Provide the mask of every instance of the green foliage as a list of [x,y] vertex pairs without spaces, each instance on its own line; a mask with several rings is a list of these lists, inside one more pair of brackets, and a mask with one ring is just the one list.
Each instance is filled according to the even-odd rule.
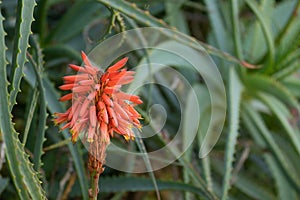
[[[74,145],[70,142],[68,130],[60,131],[52,122],[52,115],[56,112],[64,112],[67,106],[57,100],[62,94],[58,89],[64,75],[73,73],[66,67],[68,63],[81,64],[80,50],[87,52],[102,41],[125,30],[147,26],[173,29],[181,32],[177,38],[165,29],[158,29],[159,33],[167,37],[172,37],[172,41],[158,43],[156,47],[174,51],[179,49],[183,52],[201,57],[204,50],[211,55],[219,70],[225,85],[227,99],[227,115],[222,133],[215,147],[205,158],[199,158],[206,134],[213,135],[221,122],[215,119],[213,129],[208,128],[211,120],[213,104],[206,80],[205,67],[195,69],[184,59],[154,48],[128,53],[129,61],[128,67],[147,65],[147,68],[137,68],[134,82],[125,89],[129,91],[143,84],[145,80],[152,80],[171,85],[175,91],[183,97],[180,105],[174,94],[162,86],[145,87],[138,90],[144,102],[139,108],[146,129],[140,134],[151,137],[137,140],[131,144],[139,152],[148,172],[141,175],[122,172],[107,167],[100,179],[100,199],[155,199],[159,196],[163,199],[300,199],[300,133],[299,129],[300,119],[300,86],[299,73],[300,49],[300,0],[263,1],[247,0],[210,0],[198,1],[184,0],[178,1],[88,0],[20,0],[16,1],[4,0],[0,5],[0,171],[0,199],[88,199],[89,175],[86,166],[87,150],[80,142]],[[153,172],[154,165],[152,157],[147,154],[166,145],[175,137],[176,129],[183,131],[182,144],[190,147],[171,165]],[[152,116],[148,109],[154,104],[161,104],[167,117],[164,125],[159,131],[152,122],[163,113]],[[179,155],[181,143],[166,148],[171,156]],[[140,36],[135,38],[137,43],[153,42]],[[174,72],[162,73],[170,67],[183,76],[179,78]],[[119,48],[123,41],[109,48]],[[137,167],[134,158],[130,167]],[[156,62],[162,65],[151,65]],[[198,70],[204,73],[199,75]],[[202,65],[208,65],[209,61]],[[118,141],[118,145],[124,145]]]
[[235,146],[237,142],[239,123],[239,116],[241,100],[242,90],[243,92],[243,87],[240,82],[239,78],[238,78],[234,68],[231,68],[229,72],[229,82],[228,86],[229,94],[229,118],[230,122],[229,127],[229,132],[225,154],[226,165],[225,166],[225,175],[223,181],[223,186],[222,199],[227,199],[227,193],[229,189],[230,185],[230,179],[233,168],[232,164],[233,164],[235,150]]

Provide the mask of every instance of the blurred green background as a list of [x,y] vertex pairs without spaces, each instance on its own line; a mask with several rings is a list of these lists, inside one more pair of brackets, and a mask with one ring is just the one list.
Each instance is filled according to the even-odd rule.
[[[299,115],[300,81],[299,77],[300,57],[300,0],[149,0],[134,1],[114,0],[1,0],[0,33],[0,133],[0,199],[88,199],[87,191],[90,186],[87,165],[87,151],[81,143],[71,144],[67,130],[61,133],[51,120],[53,112],[66,110],[66,105],[57,101],[62,94],[58,89],[64,75],[73,73],[66,65],[70,63],[81,64],[80,51],[89,52],[102,41],[118,33],[138,27],[157,27],[172,28],[197,39],[212,57],[220,72],[226,88],[227,104],[227,112],[225,124],[220,139],[209,155],[202,159],[198,157],[201,142],[211,115],[210,97],[202,77],[192,68],[184,66],[179,63],[171,66],[188,79],[200,101],[201,118],[197,132],[197,138],[183,156],[167,167],[150,173],[136,174],[125,173],[107,167],[100,179],[99,199],[137,199],[141,200],[156,199],[244,199],[272,199],[295,200],[300,199],[300,146]],[[164,105],[168,118],[162,130],[164,137],[156,136],[140,141],[127,143],[120,141],[120,145],[128,146],[142,152],[151,151],[161,147],[173,137],[180,121],[181,111],[174,97],[163,87],[156,86],[140,94],[145,103],[138,108],[145,119],[141,122],[146,126],[149,122],[148,106],[154,104]],[[151,55],[150,51],[130,54],[129,66],[134,66]],[[153,78],[167,81],[167,77],[157,75]],[[192,114],[187,120],[183,119],[183,125],[194,118]],[[257,68],[249,70],[250,63]]]

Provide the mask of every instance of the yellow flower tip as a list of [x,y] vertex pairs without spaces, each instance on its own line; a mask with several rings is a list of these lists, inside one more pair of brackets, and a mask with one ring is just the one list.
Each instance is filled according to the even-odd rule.
[[52,120],[55,126],[56,126],[60,125],[55,121],[57,120],[53,119]]
[[74,145],[77,141],[77,137],[72,137],[71,140]]
[[92,143],[94,141],[93,138],[88,138],[87,141],[88,143]]
[[127,142],[130,140],[130,136],[126,135],[123,135],[123,136]]
[[127,142],[130,140],[134,140],[136,138],[132,135],[130,136],[128,135],[123,135],[123,136]]
[[109,142],[109,140],[105,139],[101,139],[100,141],[103,145],[103,143],[108,144]]
[[127,128],[130,129],[134,128],[133,127],[133,125],[132,124],[128,124]]
[[139,127],[135,127],[138,128],[139,131],[142,131],[142,125],[137,126]]

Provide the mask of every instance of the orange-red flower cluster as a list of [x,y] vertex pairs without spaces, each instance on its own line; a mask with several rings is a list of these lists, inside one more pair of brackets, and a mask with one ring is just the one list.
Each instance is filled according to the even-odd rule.
[[[134,139],[132,127],[142,128],[139,121],[141,117],[139,113],[134,108],[134,106],[143,102],[138,96],[128,94],[121,91],[120,89],[122,85],[127,84],[133,81],[134,72],[121,69],[126,63],[129,58],[124,58],[103,72],[94,66],[92,64],[86,55],[82,51],[82,58],[84,63],[83,67],[71,64],[68,66],[79,73],[75,75],[65,76],[63,85],[59,87],[62,90],[71,90],[71,93],[65,95],[60,98],[61,101],[65,101],[72,100],[72,106],[64,113],[55,113],[56,118],[54,120],[55,124],[67,123],[60,129],[70,128],[70,132],[72,136],[72,141],[76,142],[78,138],[79,134],[83,133],[83,139],[92,142],[98,138],[109,142],[114,132],[124,136],[126,140]],[[96,134],[100,134],[102,137],[97,136]]]

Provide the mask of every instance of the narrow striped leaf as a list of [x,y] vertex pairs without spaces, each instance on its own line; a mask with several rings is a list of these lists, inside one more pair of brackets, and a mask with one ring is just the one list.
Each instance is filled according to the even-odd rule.
[[224,17],[223,19],[222,15],[219,5],[220,7],[220,2],[217,1],[219,0],[205,0],[205,2],[207,6],[209,12],[208,12],[211,24],[212,24],[212,29],[214,37],[215,36],[217,44],[217,47],[224,51],[228,52],[229,49],[228,44],[228,30],[224,22]]
[[275,57],[275,46],[273,37],[271,29],[272,28],[268,25],[267,20],[264,16],[264,13],[260,10],[258,5],[256,1],[254,0],[245,0],[247,4],[251,9],[256,16],[261,25],[268,48],[268,61],[266,70],[268,71],[272,70],[269,68],[273,67],[273,65]]
[[0,177],[0,196],[1,194],[8,185],[9,181],[9,179],[8,178],[4,178]]
[[245,77],[245,85],[247,85],[247,92],[251,93],[252,92],[262,91],[271,94],[282,101],[296,109],[299,113],[300,111],[300,106],[295,96],[280,82],[270,77],[256,74],[257,75],[250,75]]
[[[115,9],[128,16],[147,26],[158,27],[167,28],[165,29],[156,29],[163,34],[170,36],[174,36],[174,34],[170,34],[170,32],[165,30],[172,29],[176,29],[175,27],[171,27],[162,20],[158,19],[154,17],[148,12],[142,10],[138,8],[136,4],[127,2],[123,0],[96,0],[101,3],[102,3],[108,7]],[[243,61],[239,60],[231,55],[211,46],[203,42],[197,41],[201,46],[195,43],[195,38],[190,37],[184,34],[180,34],[180,37],[175,37],[174,40],[182,43],[188,46],[190,46],[202,52],[204,47],[209,54],[215,55],[228,61],[240,64],[241,66],[253,68],[254,66],[250,64]]]
[[90,1],[78,1],[74,3],[74,4],[62,18],[59,22],[55,29],[51,32],[51,34],[47,39],[48,42],[51,41],[61,42],[60,43],[69,41],[71,39],[82,31],[86,25],[90,23],[95,17],[95,15],[99,15],[96,17],[98,17],[104,13],[100,8],[104,8],[96,2]]
[[[78,145],[73,145],[72,143],[68,143],[68,147],[70,151],[75,167],[77,174],[81,190],[82,198],[82,199],[86,200],[90,199],[88,197],[88,182],[86,178],[85,167],[80,149]],[[46,77],[43,79],[43,83],[46,92],[45,95],[48,110],[53,114],[56,112],[62,112],[65,110],[60,102],[58,102],[58,98],[59,98],[56,91],[53,86],[47,78]],[[63,130],[65,131],[62,131],[63,137],[66,139],[70,138],[70,136],[67,130]]]
[[19,141],[17,133],[14,129],[12,122],[12,117],[10,111],[10,107],[8,89],[8,85],[6,69],[6,64],[5,51],[6,47],[4,38],[5,34],[3,27],[3,18],[0,12],[0,47],[2,50],[0,53],[0,77],[2,77],[0,80],[0,119],[0,125],[1,131],[3,135],[3,139],[6,146],[6,156],[10,171],[12,175],[13,181],[17,190],[20,199],[28,199],[30,198],[35,200],[44,199],[46,198],[40,184],[37,174],[32,168],[32,163],[29,162],[28,156],[25,152],[24,146]]
[[14,39],[14,44],[11,67],[12,65],[12,69],[11,76],[12,83],[10,91],[10,102],[11,110],[16,103],[16,99],[17,95],[20,90],[20,84],[21,80],[24,75],[23,73],[23,69],[26,59],[26,51],[29,46],[28,42],[31,31],[31,24],[33,20],[33,13],[35,5],[36,5],[35,0],[19,0],[18,3],[17,14],[16,27]]
[[[72,143],[68,143],[68,147],[69,149],[74,163],[78,178],[82,194],[82,198],[85,200],[88,200],[88,183],[86,178],[84,165],[81,154],[80,149],[77,145],[73,145]],[[55,89],[53,85],[47,77],[44,77],[43,81],[43,85],[45,89],[45,96],[47,104],[46,104],[48,109],[51,114],[53,114],[56,112],[64,112],[64,108],[62,104],[58,101],[59,97],[58,93]],[[33,87],[35,84],[35,75],[33,69],[29,68],[25,68],[25,78],[28,83]],[[63,130],[65,131],[62,131],[63,137],[66,139],[70,138],[69,134],[67,130]]]
[[239,117],[240,110],[241,96],[243,88],[238,76],[235,71],[235,70],[232,66],[229,71],[229,83],[228,87],[229,95],[229,129],[227,141],[226,145],[225,158],[225,175],[223,181],[222,200],[226,200],[227,199],[228,191],[230,187],[230,183],[232,175],[234,156],[235,150],[235,146],[237,142],[238,133],[239,125],[239,121],[240,115]]
[[278,165],[277,164],[274,158],[273,158],[269,156],[266,159],[267,162],[270,168],[276,183],[276,186],[278,190],[279,195],[278,195],[280,199],[297,199],[295,191],[288,181],[287,182],[286,178],[282,172],[282,171]]
[[[273,200],[276,199],[276,196],[272,194],[272,191],[270,191],[261,185],[261,184],[245,174],[239,173],[237,177],[235,182],[233,184],[234,187],[239,189],[239,190],[253,199]],[[222,169],[222,164],[219,160],[213,159],[212,160],[212,165],[216,172],[221,175],[224,176],[225,172],[223,168]]]
[[236,56],[240,59],[243,60],[243,54],[242,50],[241,35],[239,21],[239,1],[237,0],[231,0],[231,16],[233,35],[234,40],[235,52]]
[[157,181],[153,172],[153,171],[149,157],[148,157],[146,148],[139,132],[137,131],[135,132],[136,136],[136,137],[135,141],[140,151],[142,152],[144,161],[147,168],[148,173],[149,173],[154,187],[156,192],[157,199],[160,200],[160,196],[159,191],[157,184]]
[[298,129],[293,128],[291,124],[288,120],[291,116],[288,110],[285,105],[276,98],[270,95],[262,93],[261,94],[260,92],[259,97],[269,108],[275,115],[278,119],[286,131],[286,132],[290,138],[291,144],[292,142],[294,146],[300,157],[300,138],[299,136],[300,134]]
[[26,113],[25,120],[25,128],[23,133],[23,137],[22,144],[25,145],[26,143],[29,131],[34,114],[37,105],[37,101],[39,96],[39,92],[36,85],[33,89],[32,91],[27,106],[28,104],[28,109]]
[[[204,141],[205,135],[209,134],[211,133],[207,133],[210,120],[211,120],[211,106],[210,95],[208,89],[204,85],[196,84],[193,88],[198,98],[199,105],[200,109],[200,118],[197,136],[198,137],[198,141],[199,149]],[[207,186],[207,187],[209,191],[213,191],[213,184],[211,168],[210,161],[210,156],[209,154],[203,158],[201,158],[201,162],[203,167],[203,172]]]
[[[110,178],[103,177],[99,183],[99,189],[100,187],[102,192],[114,192],[129,191],[133,192],[140,191],[155,191],[155,188],[153,184],[151,179],[147,178],[139,177],[108,177]],[[160,190],[175,190],[188,191],[202,197],[203,195],[200,188],[187,184],[181,182],[167,181],[162,181],[158,180],[157,183],[159,191]]]
[[[276,182],[277,187],[279,195],[280,195],[281,199],[295,199],[290,197],[292,196],[290,195],[294,195],[294,191],[290,184],[287,180],[286,176],[282,173],[282,169],[278,164],[273,156],[267,153],[266,153],[262,155],[268,165],[271,172]],[[245,127],[249,130],[250,134],[254,137],[255,141],[263,148],[267,148],[267,144],[259,134],[259,131],[256,126],[251,119],[246,113],[243,113],[242,116]],[[262,197],[263,196],[259,196],[255,198],[262,199],[268,199],[266,196]],[[253,195],[257,195],[259,194],[258,190],[257,192],[253,193]],[[275,197],[270,198],[275,200]]]
[[262,118],[251,106],[244,104],[243,103],[243,107],[245,108],[245,111],[250,118],[255,124],[256,125],[259,132],[264,139],[266,143],[272,151],[274,156],[275,157],[277,162],[281,168],[284,175],[286,176],[290,183],[295,189],[299,194],[300,192],[300,184],[299,182],[300,178],[298,177],[294,167],[288,164],[289,163],[286,158],[286,157],[280,149],[279,147],[270,133],[270,132],[266,126]]
[[[185,159],[187,162],[191,162],[192,158],[192,151],[193,145],[190,143],[195,139],[191,137],[196,134],[198,129],[200,118],[200,113],[199,106],[197,106],[201,103],[199,102],[195,91],[194,88],[191,88],[187,96],[186,106],[184,110],[183,117],[183,145],[184,147],[188,147],[184,154]],[[183,168],[183,175],[184,181],[187,185],[190,182],[191,178],[189,172],[187,168]],[[184,195],[186,196],[186,200],[191,199],[193,198],[191,196],[188,192]]]

